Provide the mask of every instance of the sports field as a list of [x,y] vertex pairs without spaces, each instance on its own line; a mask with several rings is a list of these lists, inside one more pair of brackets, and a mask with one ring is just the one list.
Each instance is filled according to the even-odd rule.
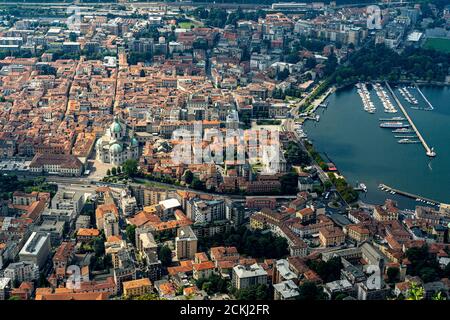
[[192,27],[201,27],[202,25],[193,21],[190,21],[186,22],[180,22],[178,23],[178,27],[185,29],[190,29]]
[[438,38],[428,38],[425,43],[424,46],[425,48],[434,49],[436,50],[445,52],[450,53],[450,39]]

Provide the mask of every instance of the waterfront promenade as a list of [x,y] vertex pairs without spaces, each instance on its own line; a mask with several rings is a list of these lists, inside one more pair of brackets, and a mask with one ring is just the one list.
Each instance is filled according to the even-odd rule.
[[387,81],[384,82],[391,93],[397,104],[412,128],[415,132],[418,138],[426,151],[426,155],[430,157],[434,157],[437,155],[436,154],[432,147],[431,149],[428,145],[423,137],[420,132],[415,125],[413,121],[408,114],[406,110],[401,103],[397,97]]

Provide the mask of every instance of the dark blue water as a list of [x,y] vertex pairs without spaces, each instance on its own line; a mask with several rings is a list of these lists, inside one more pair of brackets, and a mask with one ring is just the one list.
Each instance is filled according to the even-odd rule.
[[[378,189],[378,184],[383,183],[391,187],[446,203],[450,203],[450,87],[421,87],[422,91],[435,108],[433,111],[418,110],[412,109],[412,105],[403,100],[397,89],[395,92],[427,142],[430,147],[434,147],[437,155],[434,159],[427,158],[422,144],[399,144],[390,129],[383,129],[379,127],[379,118],[390,118],[394,116],[403,116],[400,110],[395,114],[385,113],[380,100],[372,88],[371,93],[371,98],[377,108],[376,114],[370,114],[364,111],[362,101],[354,88],[338,92],[328,98],[329,104],[327,109],[319,109],[317,113],[321,115],[320,123],[310,121],[305,124],[306,132],[318,151],[328,156],[350,183],[364,182],[368,188],[368,192],[360,197],[364,201],[370,203],[382,203],[387,198],[396,199],[401,207],[412,208],[419,203],[404,197],[389,194]],[[414,88],[408,90],[418,98],[420,107],[426,107],[425,102]]]

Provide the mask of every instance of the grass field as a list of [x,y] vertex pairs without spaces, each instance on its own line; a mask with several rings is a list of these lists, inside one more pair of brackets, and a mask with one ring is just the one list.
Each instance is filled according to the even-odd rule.
[[430,38],[428,39],[427,39],[424,45],[425,48],[432,49],[439,51],[450,53],[450,39],[438,38]]
[[192,27],[200,27],[201,25],[195,22],[190,21],[188,22],[182,22],[178,23],[178,27],[184,29],[190,29]]

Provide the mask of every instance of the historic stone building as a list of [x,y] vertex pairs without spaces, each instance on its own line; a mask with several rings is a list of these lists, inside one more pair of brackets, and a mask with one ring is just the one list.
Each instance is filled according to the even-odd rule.
[[129,159],[139,159],[139,144],[133,133],[122,120],[116,117],[110,127],[106,131],[104,135],[96,142],[96,151],[97,159],[105,163],[109,163],[115,165],[120,165]]

